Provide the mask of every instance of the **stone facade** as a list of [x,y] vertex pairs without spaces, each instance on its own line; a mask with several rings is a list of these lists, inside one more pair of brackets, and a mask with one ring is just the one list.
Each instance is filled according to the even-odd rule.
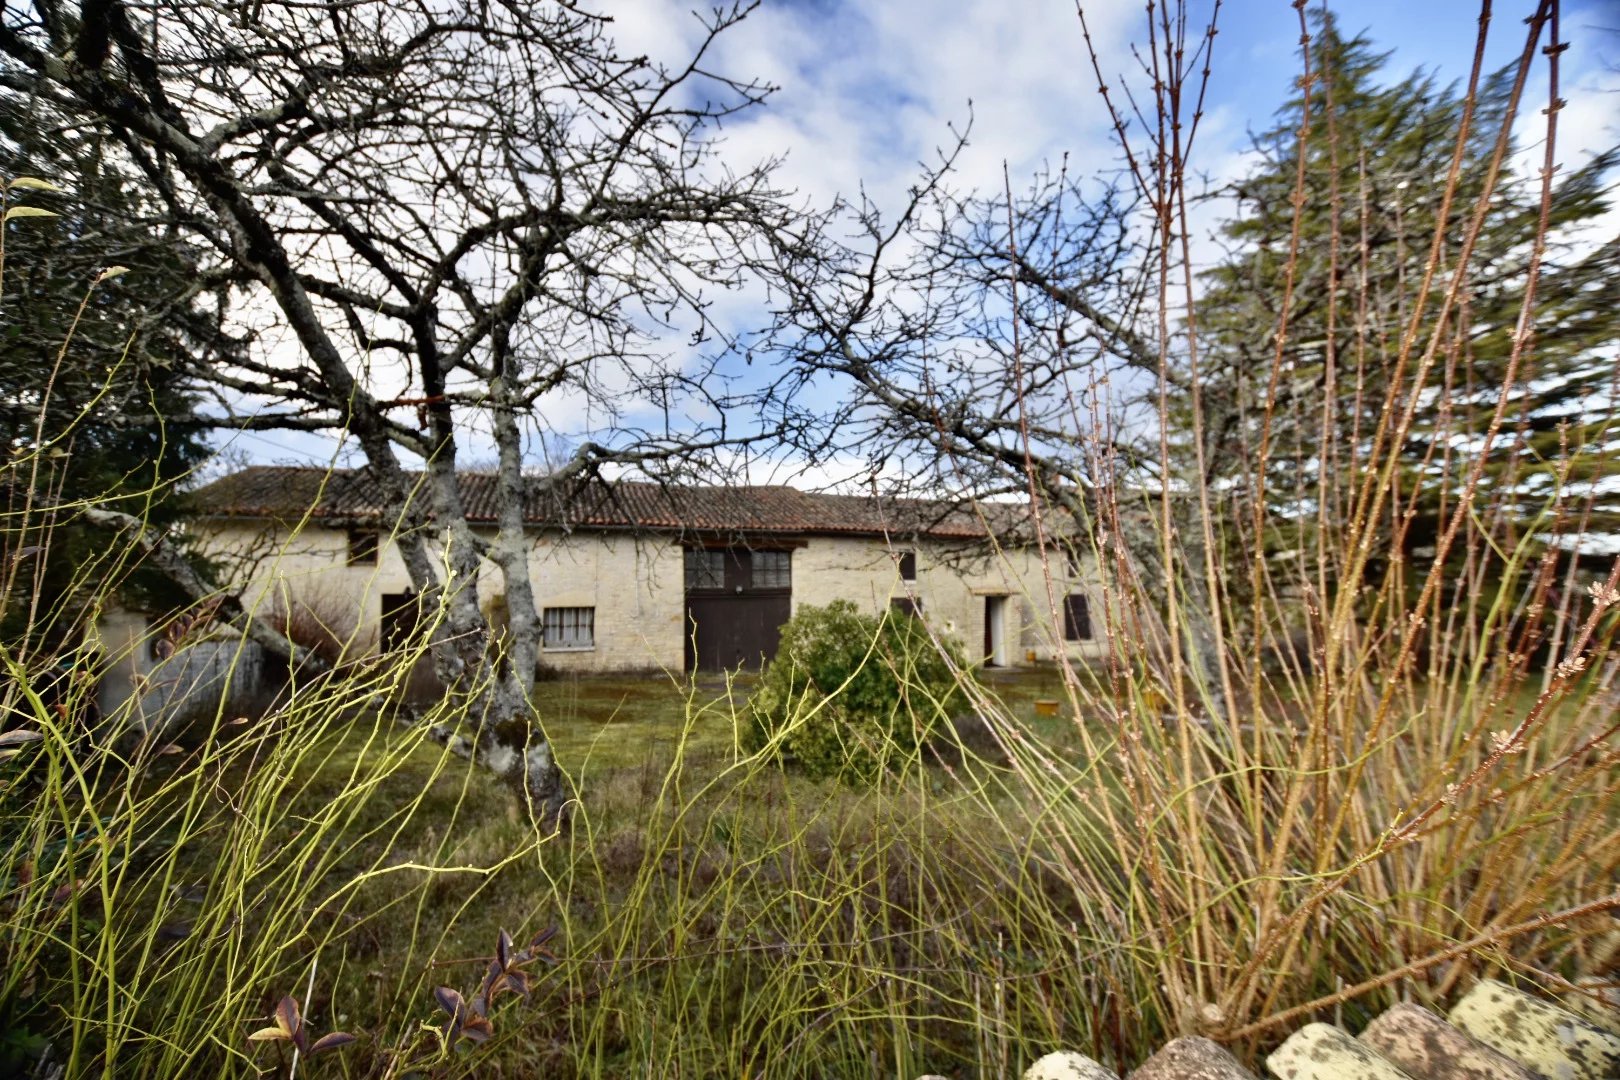
[[[994,623],[995,659],[1004,666],[1054,658],[1061,649],[1077,659],[1103,652],[1102,599],[1084,570],[1053,559],[1053,597],[1049,597],[1041,561],[1032,550],[1017,548],[994,553],[960,540],[920,539],[892,547],[880,537],[803,534],[760,539],[758,545],[790,549],[792,609],[846,599],[874,613],[897,599],[912,600],[936,629],[959,639],[973,658],[985,655],[986,619]],[[534,530],[530,561],[537,607],[551,610],[571,642],[543,649],[541,665],[558,671],[682,670],[686,664],[684,550],[679,537],[669,531]],[[195,525],[203,546],[227,567],[245,605],[266,616],[299,609],[367,652],[379,643],[385,597],[407,592],[410,582],[394,544],[380,535],[373,554],[364,535],[313,521],[291,527],[274,521],[217,517]],[[1086,595],[1091,614],[1089,639],[1064,642],[1064,596]],[[499,570],[486,562],[477,584],[481,605],[498,623],[502,609]],[[912,551],[913,581],[902,580],[897,552]],[[590,618],[588,641],[578,622]]]
[[[1025,547],[992,552],[983,547],[924,539],[892,547],[880,538],[812,537],[793,557],[793,609],[806,605],[822,605],[844,598],[873,613],[897,599],[917,600],[923,615],[937,631],[956,637],[974,659],[988,654],[986,620],[1000,621],[995,634],[1001,646],[997,660],[1003,666],[1055,659],[1061,650],[1074,658],[1102,655],[1105,645],[1100,592],[1084,567],[1072,568],[1061,558],[1052,560],[1052,596],[1048,595],[1045,573],[1036,552]],[[1089,638],[1064,642],[1063,601],[1067,595],[1085,595],[1092,617]],[[893,552],[915,551],[915,580],[902,581]]]

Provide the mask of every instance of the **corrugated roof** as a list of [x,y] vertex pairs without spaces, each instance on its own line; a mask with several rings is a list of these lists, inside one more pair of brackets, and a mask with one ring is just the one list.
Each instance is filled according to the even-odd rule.
[[[784,486],[679,486],[627,481],[610,483],[597,481],[576,488],[534,487],[526,494],[525,521],[537,527],[798,534],[913,535],[965,540],[986,538],[992,529],[1002,536],[1015,529],[1025,516],[1021,507],[1009,504],[983,504],[811,493]],[[202,513],[222,517],[281,520],[322,519],[353,521],[382,518],[385,503],[379,486],[367,471],[288,466],[251,466],[200,488],[190,496],[193,506]],[[461,500],[469,522],[492,523],[497,520],[498,494],[495,475],[469,472],[459,475]]]

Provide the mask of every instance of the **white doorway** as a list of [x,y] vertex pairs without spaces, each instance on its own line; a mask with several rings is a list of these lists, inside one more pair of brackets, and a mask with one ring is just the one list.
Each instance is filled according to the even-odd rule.
[[984,655],[987,666],[1006,667],[1011,665],[1011,651],[1006,628],[1007,596],[985,596],[985,617]]

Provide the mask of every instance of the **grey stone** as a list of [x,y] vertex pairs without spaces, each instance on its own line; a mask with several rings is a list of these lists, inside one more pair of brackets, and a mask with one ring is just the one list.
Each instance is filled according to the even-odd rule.
[[1280,1080],[1410,1080],[1402,1070],[1365,1044],[1354,1039],[1340,1029],[1324,1023],[1312,1023],[1299,1030],[1267,1058],[1268,1069]]
[[1208,1038],[1188,1036],[1175,1039],[1167,1044],[1132,1073],[1130,1080],[1254,1080],[1253,1074],[1245,1068],[1226,1050]]
[[1451,1022],[1502,1053],[1517,1060],[1551,1080],[1613,1080],[1620,1075],[1620,1038],[1564,1009],[1493,980],[1481,980],[1450,1013]]
[[1385,1011],[1361,1033],[1360,1040],[1394,1063],[1416,1080],[1536,1080],[1534,1074],[1520,1064],[1473,1038],[1428,1010],[1412,1004],[1399,1004]]
[[1059,1051],[1044,1056],[1031,1065],[1024,1074],[1023,1080],[1119,1080],[1118,1075],[1089,1058],[1074,1052]]
[[1620,1034],[1620,989],[1615,980],[1588,976],[1575,980],[1576,988],[1562,995],[1561,1001],[1564,1006],[1588,1021],[1614,1034]]

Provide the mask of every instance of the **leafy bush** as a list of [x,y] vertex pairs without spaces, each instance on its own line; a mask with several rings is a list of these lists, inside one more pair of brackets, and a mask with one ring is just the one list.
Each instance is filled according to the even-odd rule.
[[919,619],[889,610],[880,616],[863,614],[847,599],[823,607],[805,606],[783,628],[779,651],[763,672],[759,687],[750,700],[748,744],[753,751],[771,749],[814,777],[836,776],[846,781],[870,781],[886,770],[902,771],[917,758],[917,750],[931,730],[967,706],[961,680],[967,678],[965,654],[953,639],[932,637]]

